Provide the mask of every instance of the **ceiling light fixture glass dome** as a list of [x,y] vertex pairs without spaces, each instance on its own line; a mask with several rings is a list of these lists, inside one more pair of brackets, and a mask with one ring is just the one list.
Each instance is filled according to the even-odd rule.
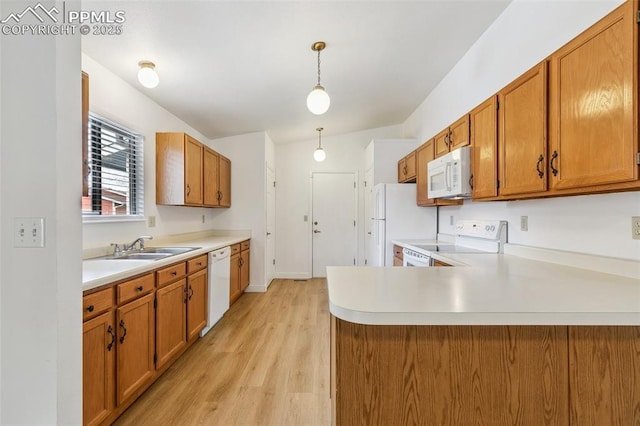
[[321,144],[321,133],[323,129],[324,128],[320,127],[315,130],[317,130],[319,135],[318,137],[319,142],[318,147],[314,152],[313,156],[315,161],[317,162],[321,162],[325,160],[326,158],[326,153],[322,147]]
[[140,61],[138,64],[140,68],[138,72],[138,80],[144,87],[149,88],[155,88],[159,83],[159,78],[155,70],[155,63],[148,61]]
[[313,114],[320,115],[325,113],[329,109],[330,103],[330,97],[321,84],[320,79],[320,51],[326,47],[326,42],[318,41],[311,46],[312,50],[317,52],[318,56],[317,61],[317,84],[309,94],[307,98],[307,107]]

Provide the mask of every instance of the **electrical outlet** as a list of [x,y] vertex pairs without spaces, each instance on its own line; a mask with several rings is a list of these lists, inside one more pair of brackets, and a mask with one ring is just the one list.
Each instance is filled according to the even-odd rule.
[[520,219],[520,230],[526,232],[528,231],[528,216],[521,216]]
[[201,218],[203,225],[205,222],[205,215],[202,215],[202,220]]
[[44,236],[45,228],[45,218],[39,217],[34,217],[28,218],[24,217],[14,218],[14,247],[21,248],[40,248],[45,246]]
[[632,219],[632,238],[635,239],[640,240],[640,216],[633,216]]
[[154,216],[149,216],[148,219],[148,227],[151,228],[155,227],[156,225],[156,217]]

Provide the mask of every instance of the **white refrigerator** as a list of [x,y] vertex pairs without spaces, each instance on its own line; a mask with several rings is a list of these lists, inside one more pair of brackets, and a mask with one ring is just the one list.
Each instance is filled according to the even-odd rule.
[[370,252],[368,256],[370,266],[393,266],[393,240],[405,239],[435,240],[436,234],[437,208],[418,207],[416,203],[416,184],[378,184],[373,189],[371,207],[371,233]]

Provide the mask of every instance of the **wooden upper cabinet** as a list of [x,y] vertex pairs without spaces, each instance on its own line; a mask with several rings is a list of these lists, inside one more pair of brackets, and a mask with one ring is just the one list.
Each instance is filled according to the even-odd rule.
[[466,114],[434,137],[435,158],[439,157],[453,150],[470,144],[469,133],[469,115]]
[[219,154],[219,207],[231,207],[231,161],[227,158]]
[[405,180],[406,173],[406,162],[405,158],[403,158],[398,161],[397,166],[397,182],[402,184]]
[[497,150],[498,141],[497,138],[497,96],[492,96],[470,112],[470,129],[471,151],[472,175],[471,179],[472,187],[472,199],[483,199],[497,197],[498,193],[497,180],[498,159]]
[[431,139],[420,146],[416,151],[416,201],[418,206],[430,207],[431,206],[454,205],[458,205],[463,203],[463,200],[432,199],[428,198],[428,190],[427,163],[435,158],[434,151],[435,139]]
[[509,196],[542,192],[547,189],[546,166],[547,140],[547,63],[544,61],[517,79],[499,92],[499,108],[498,112],[499,132],[499,194]]
[[398,175],[397,179],[398,183],[412,183],[416,182],[416,151],[413,151],[398,161]]
[[549,152],[550,186],[554,189],[567,189],[625,182],[638,179],[638,168],[636,156],[638,149],[637,110],[638,72],[638,25],[636,21],[637,1],[628,1],[552,55],[550,63],[550,147]]
[[203,158],[203,200],[205,206],[219,206],[219,154],[208,147],[204,147]]
[[231,165],[229,160],[185,133],[156,133],[156,204],[216,207],[230,207],[230,171]]

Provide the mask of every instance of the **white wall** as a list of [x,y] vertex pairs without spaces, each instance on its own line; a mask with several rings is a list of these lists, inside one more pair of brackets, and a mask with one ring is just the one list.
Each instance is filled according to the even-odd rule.
[[[619,5],[621,0],[576,2],[570,1],[539,1],[515,0],[481,37],[403,125],[403,134],[408,137],[417,137],[420,141],[428,139],[549,55]],[[640,192],[622,193],[508,202],[465,202],[463,207],[440,207],[440,232],[452,232],[449,219],[482,218],[504,219],[509,221],[509,240],[513,243],[640,260],[640,241],[631,239],[631,215],[640,215]],[[529,232],[520,232],[520,215],[529,217]]]
[[[313,161],[313,153],[319,143],[317,137],[296,143],[275,145],[275,155],[277,163],[276,176],[277,185],[276,190],[277,203],[276,220],[276,277],[285,278],[309,278],[311,274],[311,173],[316,171],[341,172],[354,171],[358,173],[358,234],[358,263],[362,264],[364,257],[364,230],[363,191],[361,183],[364,177],[365,158],[365,147],[375,138],[397,138],[401,130],[399,126],[391,126],[381,128],[333,136],[323,136],[322,143],[327,155],[326,160],[321,163]],[[310,219],[304,222],[305,215]]]
[[250,285],[247,291],[265,291],[267,287],[265,272],[265,249],[266,227],[265,212],[266,208],[265,179],[266,155],[273,152],[273,143],[263,131],[249,134],[211,140],[209,144],[212,148],[222,153],[232,161],[231,190],[231,209],[215,209],[211,222],[216,229],[245,230],[251,230],[251,242]]
[[[171,206],[158,206],[155,202],[155,132],[185,132],[204,143],[209,142],[207,138],[143,94],[140,90],[152,90],[131,86],[88,56],[82,54],[82,69],[90,75],[90,111],[130,128],[144,136],[144,163],[145,217],[156,216],[156,224],[155,228],[148,228],[147,221],[106,223],[84,223],[83,248],[107,246],[112,242],[122,243],[129,242],[141,235],[158,236],[200,231],[213,228],[212,218],[215,214],[214,209],[206,208]],[[227,156],[225,151],[221,148],[220,153]],[[201,223],[204,214],[206,223]]]
[[[1,373],[0,424],[82,424],[81,368],[82,364],[81,271],[80,175],[81,113],[80,72],[80,36],[25,36],[0,36],[1,73],[0,216],[1,249],[0,276],[2,292],[0,303],[0,369]],[[13,248],[13,218],[22,216],[46,218],[45,248]],[[32,2],[3,2],[0,15],[21,11]],[[78,7],[76,3],[66,2],[71,7]]]

